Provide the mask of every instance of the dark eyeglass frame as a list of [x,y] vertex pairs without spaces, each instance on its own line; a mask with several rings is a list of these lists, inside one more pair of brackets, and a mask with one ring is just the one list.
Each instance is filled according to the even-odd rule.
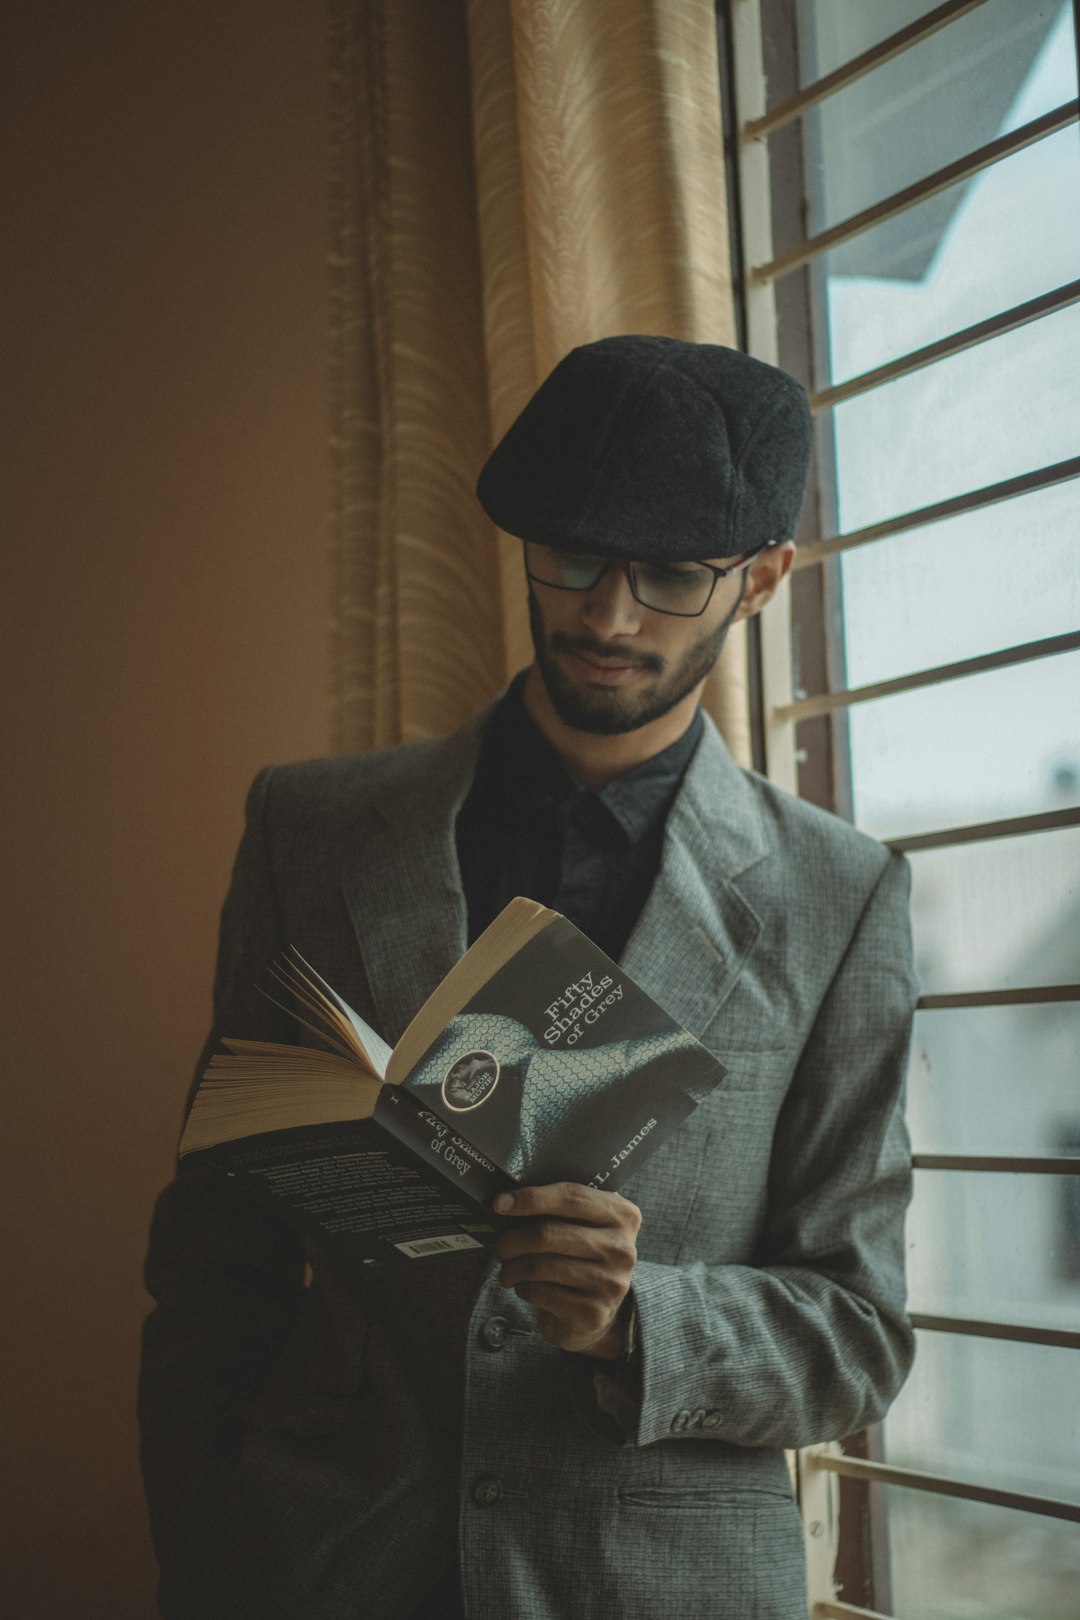
[[543,543],[524,541],[525,568],[527,576],[532,582],[550,589],[580,593],[594,589],[612,568],[621,569],[624,573],[632,595],[637,602],[649,611],[677,617],[699,617],[706,611],[712,599],[718,580],[737,573],[749,565],[759,553],[751,552],[732,564],[724,567],[700,561],[693,563],[695,567],[707,570],[714,576],[707,597],[699,609],[688,611],[658,607],[644,600],[639,592],[635,571],[638,566],[658,566],[646,559],[606,559],[587,553],[578,553],[551,546],[544,546],[545,550],[558,556],[574,557],[579,564],[590,558],[599,565],[596,575],[589,583],[582,585],[557,584],[533,574],[529,564],[530,545]]

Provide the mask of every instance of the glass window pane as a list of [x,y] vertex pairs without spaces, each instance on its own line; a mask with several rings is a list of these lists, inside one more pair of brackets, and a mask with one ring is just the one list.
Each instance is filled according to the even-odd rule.
[[[804,122],[811,233],[830,227],[1076,96],[1076,74],[1070,6],[1062,0],[989,0],[984,6],[946,26],[890,61],[839,90],[807,113]],[[896,6],[845,5],[833,12],[849,43],[859,42],[856,51],[844,50],[844,60],[861,53],[868,43],[860,18],[877,10],[897,26]],[[803,9],[808,22],[800,56],[820,59],[821,33],[831,31],[819,7]],[[938,237],[949,227],[950,202],[937,203]],[[827,56],[837,54],[829,41]]]
[[1080,478],[856,549],[839,557],[845,617],[846,684],[855,687],[1080,629]]
[[[1073,1204],[1077,1176],[917,1169],[907,1228],[910,1309],[915,1312],[1009,1322],[1076,1331],[1080,1314],[1080,1282],[1074,1273]],[[1080,1351],[1060,1351],[1062,1357],[1072,1356],[1080,1378]],[[1080,1399],[1070,1398],[1070,1409],[1080,1422]]]
[[833,410],[838,492],[838,526],[849,531],[1076,455],[1080,449],[1080,370],[1075,363],[1080,347],[1080,306],[1073,306],[841,404]]
[[1080,652],[1071,652],[855,705],[848,712],[855,824],[881,838],[1065,808],[1080,803]]
[[1022,1512],[886,1486],[880,1490],[888,1518],[887,1550],[891,1581],[889,1612],[900,1620],[1078,1620],[1077,1591],[1080,1587],[1080,1525],[1035,1517]]
[[920,1152],[1034,1156],[1067,1153],[1080,1155],[1080,1002],[1031,1005],[922,1010],[916,1014],[908,1076],[908,1119],[915,1150]]
[[[852,4],[850,0],[799,0],[800,83],[803,87],[832,72],[936,8],[942,0],[880,0],[872,4]],[[991,0],[975,14],[987,19],[986,36],[996,38],[1022,24],[1030,11],[1046,30],[1061,9],[1061,0]],[[948,25],[951,30],[965,30],[957,36],[965,50],[977,50],[980,44],[970,16]],[[926,70],[925,59],[914,53],[927,50],[925,45],[910,47],[902,59],[915,64],[914,77],[922,76]]]
[[1068,1349],[921,1330],[912,1374],[886,1419],[885,1461],[988,1486],[1080,1502],[1080,1353]]
[[1080,827],[914,853],[909,857],[912,871],[912,914],[917,969],[924,994],[975,991],[1080,982]]
[[800,0],[798,14],[800,45],[800,84],[804,86],[828,74],[936,7],[942,0],[899,0],[899,4],[850,6],[849,0]]
[[[1080,186],[1080,148],[1073,126],[1012,155],[966,182],[875,227],[824,255],[817,270],[827,308],[827,372],[816,378],[816,387],[842,382],[1080,277],[1080,212],[1074,205]],[[943,231],[941,214],[948,207],[948,225]]]

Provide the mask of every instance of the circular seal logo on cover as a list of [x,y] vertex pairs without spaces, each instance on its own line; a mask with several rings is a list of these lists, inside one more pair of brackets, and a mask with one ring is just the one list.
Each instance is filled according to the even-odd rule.
[[477,1108],[491,1096],[499,1079],[500,1066],[494,1055],[486,1051],[473,1051],[458,1059],[447,1072],[441,1085],[441,1097],[446,1107],[455,1112],[466,1112]]

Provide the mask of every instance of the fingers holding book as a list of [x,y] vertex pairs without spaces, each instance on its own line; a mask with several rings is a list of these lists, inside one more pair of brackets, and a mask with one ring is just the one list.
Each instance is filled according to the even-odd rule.
[[499,1281],[536,1310],[538,1332],[559,1349],[606,1359],[618,1359],[627,1353],[626,1307],[636,1258],[636,1236],[642,1220],[638,1207],[619,1195],[573,1183],[556,1183],[548,1186],[520,1188],[495,1200],[497,1213],[518,1219],[501,1236],[493,1252],[502,1265]]

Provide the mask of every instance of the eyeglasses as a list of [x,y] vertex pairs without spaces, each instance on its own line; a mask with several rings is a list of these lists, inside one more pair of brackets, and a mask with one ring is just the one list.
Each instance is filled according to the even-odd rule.
[[709,605],[718,580],[738,572],[755,559],[753,553],[726,567],[699,562],[665,563],[637,560],[617,560],[563,550],[538,543],[525,541],[526,576],[536,583],[556,589],[580,592],[591,590],[611,568],[618,568],[624,572],[633,596],[642,606],[664,614],[689,617],[700,616]]

